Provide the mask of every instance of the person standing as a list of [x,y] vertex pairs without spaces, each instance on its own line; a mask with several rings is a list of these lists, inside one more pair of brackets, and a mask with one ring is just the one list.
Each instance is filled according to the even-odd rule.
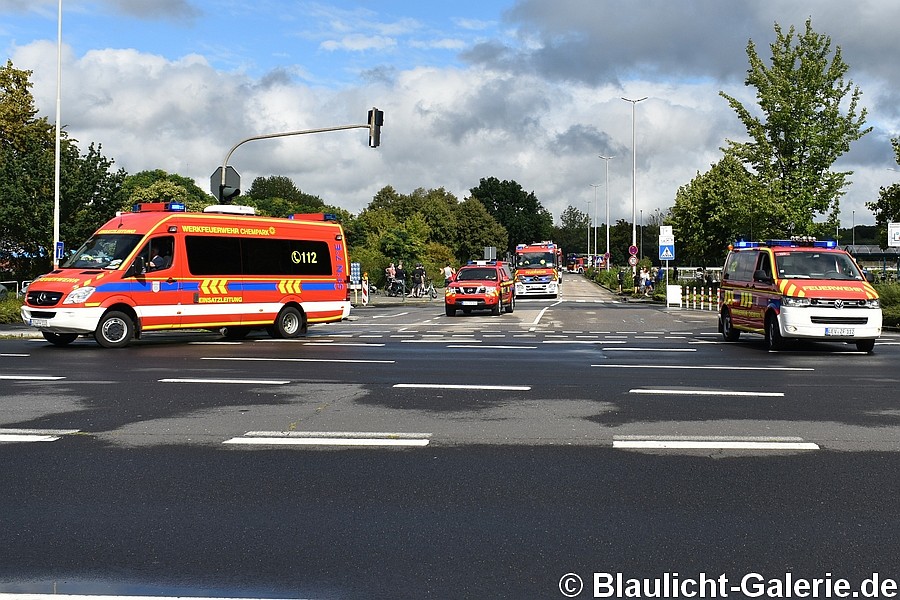
[[445,288],[449,285],[452,279],[456,272],[449,262],[446,265],[443,270],[443,274],[445,279]]
[[395,279],[398,283],[401,290],[401,294],[405,296],[406,290],[406,278],[407,274],[402,261],[399,261],[396,268]]

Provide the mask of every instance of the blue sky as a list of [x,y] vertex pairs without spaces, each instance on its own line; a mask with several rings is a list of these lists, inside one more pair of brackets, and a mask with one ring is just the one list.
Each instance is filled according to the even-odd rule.
[[[874,222],[864,203],[898,178],[889,140],[900,134],[900,66],[893,51],[900,6],[893,0],[591,0],[464,0],[445,3],[410,1],[64,0],[62,122],[80,143],[100,142],[104,154],[130,173],[160,168],[194,178],[204,188],[229,147],[252,135],[362,122],[371,105],[386,111],[381,148],[367,148],[365,132],[302,136],[243,145],[229,162],[241,172],[244,188],[258,176],[286,175],[305,191],[357,213],[386,184],[406,194],[417,188],[445,188],[463,200],[483,176],[517,180],[558,217],[569,204],[605,220],[605,166],[597,155],[611,156],[609,191],[611,220],[632,218],[632,106],[620,98],[649,98],[635,107],[637,168],[634,205],[647,216],[673,205],[676,190],[719,159],[726,140],[743,138],[744,131],[719,90],[753,104],[753,90],[742,85],[747,68],[746,45],[751,38],[763,56],[774,36],[773,23],[802,28],[807,17],[842,50],[874,131],[853,146],[837,167],[856,171],[841,207],[844,225]],[[52,118],[55,106],[57,0],[0,0],[0,45],[16,67],[31,70],[38,110]]]

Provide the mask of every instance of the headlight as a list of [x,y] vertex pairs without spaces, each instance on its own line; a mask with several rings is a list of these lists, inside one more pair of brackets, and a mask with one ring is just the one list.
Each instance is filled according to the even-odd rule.
[[488,296],[497,296],[498,294],[498,289],[495,287],[485,287],[483,293]]
[[784,296],[782,299],[782,305],[789,307],[803,307],[810,306],[811,302],[809,298],[804,298]]
[[877,299],[868,299],[866,302],[866,307],[876,309],[880,308],[880,303],[879,299],[875,298]]
[[88,286],[79,288],[69,293],[63,302],[63,304],[80,304],[85,302],[94,292],[96,288]]
[[445,291],[445,297],[455,297],[456,293],[456,289],[451,287],[448,287]]

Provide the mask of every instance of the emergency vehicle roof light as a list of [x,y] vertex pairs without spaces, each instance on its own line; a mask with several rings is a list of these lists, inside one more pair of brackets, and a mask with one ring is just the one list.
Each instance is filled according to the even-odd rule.
[[319,213],[297,213],[288,216],[288,219],[296,220],[315,221],[329,221],[338,222],[338,216],[334,213],[327,213],[321,212]]
[[204,208],[203,213],[209,213],[247,216],[256,215],[254,207],[238,205],[212,205]]
[[132,212],[138,213],[141,212],[186,212],[186,207],[185,203],[177,202],[157,202],[153,203],[138,203],[133,205]]
[[466,263],[469,265],[485,266],[490,265],[497,265],[499,261],[495,260],[470,260]]
[[759,242],[752,242],[743,240],[739,240],[734,243],[734,248],[755,248],[760,246]]

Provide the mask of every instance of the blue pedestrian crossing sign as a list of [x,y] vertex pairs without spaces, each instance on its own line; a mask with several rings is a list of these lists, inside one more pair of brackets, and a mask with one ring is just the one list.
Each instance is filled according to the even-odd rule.
[[664,261],[669,261],[675,259],[675,251],[674,244],[669,245],[659,245],[659,260]]

